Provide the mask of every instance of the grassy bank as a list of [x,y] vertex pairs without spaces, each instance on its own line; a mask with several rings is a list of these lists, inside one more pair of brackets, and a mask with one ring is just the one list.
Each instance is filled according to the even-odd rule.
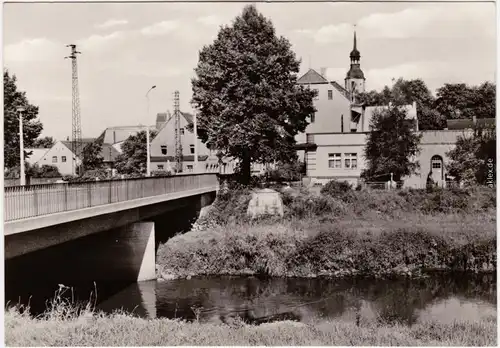
[[497,341],[496,313],[485,313],[480,321],[472,322],[461,320],[448,324],[429,322],[419,323],[411,327],[396,325],[386,325],[371,323],[361,323],[359,327],[353,323],[342,321],[318,321],[305,324],[287,321],[251,326],[238,321],[230,325],[214,323],[185,322],[180,320],[156,319],[147,320],[123,314],[106,315],[101,313],[85,312],[74,315],[49,315],[36,319],[20,313],[17,309],[10,309],[5,316],[5,337],[7,346],[129,346],[232,345],[248,346],[261,345],[391,345],[416,346],[495,346]]
[[304,192],[282,193],[285,210],[285,218],[267,218],[252,222],[244,215],[251,195],[247,190],[229,193],[218,198],[209,214],[199,222],[197,228],[190,232],[173,238],[159,248],[157,260],[161,276],[165,278],[215,274],[263,274],[275,276],[296,276],[300,277],[358,275],[378,276],[391,275],[414,275],[430,269],[469,271],[494,271],[496,267],[496,224],[494,191],[485,189],[446,191],[401,191],[397,192],[377,191],[364,191],[324,192],[318,197]]

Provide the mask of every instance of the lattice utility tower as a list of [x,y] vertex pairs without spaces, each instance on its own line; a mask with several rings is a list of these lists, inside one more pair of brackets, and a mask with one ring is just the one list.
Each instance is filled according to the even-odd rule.
[[174,113],[173,118],[174,116],[175,134],[175,153],[176,171],[179,173],[183,171],[183,161],[182,146],[180,128],[180,117],[181,115],[179,105],[179,92],[175,90],[174,95]]
[[82,175],[82,164],[80,168],[76,168],[75,161],[76,161],[76,156],[81,156],[82,148],[81,124],[80,107],[80,103],[78,83],[77,58],[77,54],[81,54],[82,53],[76,50],[76,45],[70,44],[65,47],[71,47],[71,54],[64,58],[68,58],[72,60],[72,136],[71,149],[73,153],[72,159],[74,171],[76,169],[76,174]]

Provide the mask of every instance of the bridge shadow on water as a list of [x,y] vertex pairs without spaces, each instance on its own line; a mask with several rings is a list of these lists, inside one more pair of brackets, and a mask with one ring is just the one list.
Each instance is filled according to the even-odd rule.
[[[130,244],[138,241],[124,241],[123,232],[118,228],[80,238],[61,244],[13,258],[5,261],[5,297],[6,305],[29,304],[31,314],[41,314],[47,307],[47,301],[53,299],[59,284],[73,288],[65,292],[65,296],[79,302],[87,303],[90,299],[97,304],[105,303],[107,299],[114,297],[113,306],[143,316],[148,315],[148,309],[136,305],[145,302],[139,297],[153,292],[143,290],[150,282],[134,284],[139,272],[140,264],[146,245],[132,248]],[[155,253],[160,245],[176,234],[188,231],[198,215],[201,207],[184,206],[147,220],[155,222]],[[119,298],[120,292],[127,287],[128,291],[121,307]],[[137,291],[130,291],[131,287],[137,287]],[[131,256],[136,259],[131,261]]]

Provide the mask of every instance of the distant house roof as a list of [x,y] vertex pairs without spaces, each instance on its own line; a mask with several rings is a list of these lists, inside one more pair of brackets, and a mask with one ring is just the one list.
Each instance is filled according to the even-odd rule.
[[30,152],[31,152],[31,156],[30,154],[26,159],[27,162],[33,165],[33,164],[37,163],[40,159],[42,159],[46,152],[50,150],[50,148],[26,148],[25,151],[29,153]]
[[166,122],[168,117],[168,114],[166,113],[157,113],[156,122]]
[[348,99],[350,99],[350,96],[348,91],[338,83],[335,81],[330,81],[330,84],[336,88],[342,95]]
[[[102,143],[102,148],[100,154],[103,159],[104,162],[114,162],[116,158],[120,153],[111,145],[113,144],[108,144],[104,143],[103,145]],[[79,147],[79,151],[76,155],[77,157],[81,157],[81,152],[82,154],[83,149],[87,144],[92,143],[92,142],[97,139],[85,138],[87,139],[82,139],[83,146]],[[62,142],[67,148],[71,150],[72,149],[71,145],[71,141],[62,141]]]
[[[136,125],[134,126],[125,126],[109,127],[104,130],[98,138],[102,139],[103,143],[113,144],[125,141],[129,136],[135,135],[141,131],[145,130],[146,126],[142,125]],[[149,126],[150,130],[156,130],[156,125],[152,125],[154,126]]]
[[[180,111],[180,113],[184,118],[189,125],[190,125],[194,122],[193,121],[194,116],[190,113]],[[172,117],[168,117],[161,127],[161,129],[158,129],[158,133],[159,132],[173,119],[173,115],[170,116]]]
[[308,71],[297,80],[297,84],[324,84],[328,83],[328,80],[320,74],[313,69],[309,69]]

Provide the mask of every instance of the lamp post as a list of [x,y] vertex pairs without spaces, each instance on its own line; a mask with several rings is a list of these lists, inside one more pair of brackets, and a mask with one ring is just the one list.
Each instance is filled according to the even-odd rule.
[[[146,127],[146,131],[147,151],[147,176],[149,177],[151,172],[150,163],[150,139],[149,130],[149,126],[147,123]],[[154,84],[148,91],[146,94],[147,104],[147,121],[148,123],[149,115],[149,92],[157,87]]]
[[17,110],[19,114],[19,130],[20,158],[20,184],[21,186],[25,186],[25,172],[24,153],[24,149],[23,128],[23,112],[26,110],[20,106]]
[[197,128],[197,115],[195,111],[193,116],[194,134],[194,170],[196,174],[198,171],[198,147]]

